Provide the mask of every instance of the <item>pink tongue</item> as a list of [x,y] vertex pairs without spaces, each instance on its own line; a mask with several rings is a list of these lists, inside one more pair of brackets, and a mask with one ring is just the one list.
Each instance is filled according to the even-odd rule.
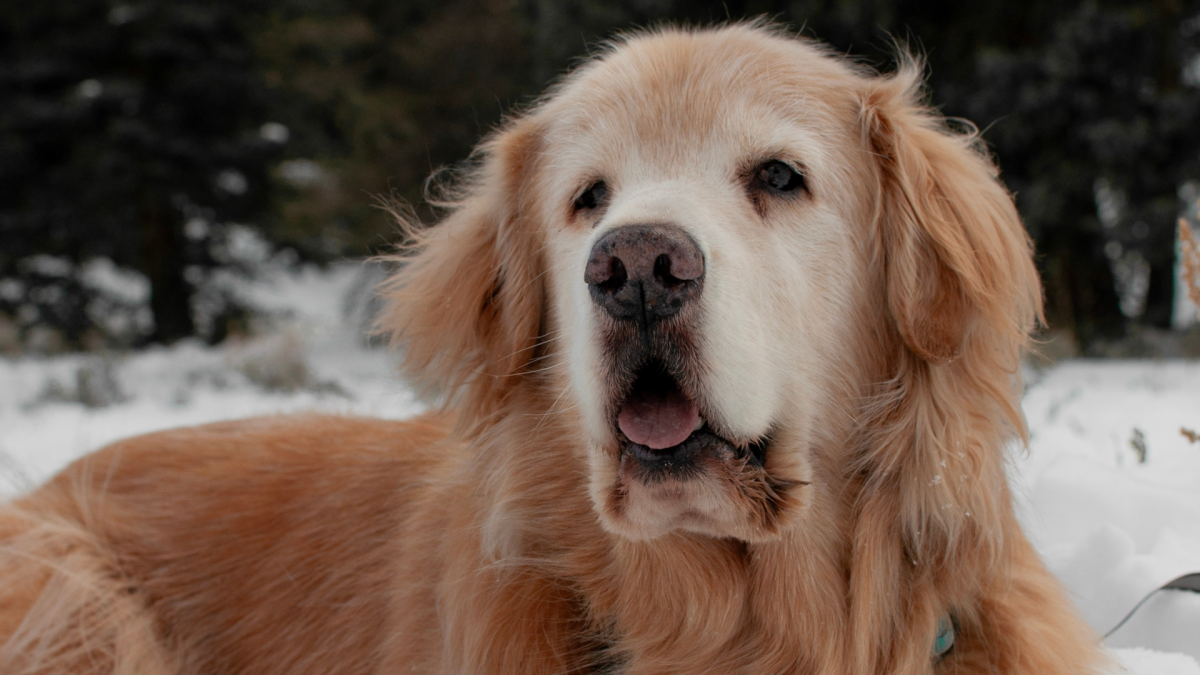
[[618,417],[618,424],[622,432],[633,442],[655,449],[670,448],[683,442],[694,430],[700,418],[697,406],[676,389],[666,392],[635,392],[621,407]]

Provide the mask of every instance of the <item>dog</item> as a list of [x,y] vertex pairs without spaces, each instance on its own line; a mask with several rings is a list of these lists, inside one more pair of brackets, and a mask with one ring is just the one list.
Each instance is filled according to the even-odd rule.
[[390,335],[413,387],[445,405],[409,422],[312,415],[259,418],[163,432],[122,441],[81,460],[0,514],[0,670],[9,675],[43,673],[144,675],[473,673],[480,674],[1078,674],[1107,668],[1099,639],[1079,617],[1018,526],[1005,473],[1007,449],[1024,438],[1019,360],[1042,309],[1029,237],[976,131],[950,123],[923,103],[921,66],[902,54],[895,73],[874,73],[818,45],[761,22],[704,29],[665,28],[621,37],[486,139],[441,202],[447,213],[435,227],[411,226],[395,275],[382,287],[381,329]]

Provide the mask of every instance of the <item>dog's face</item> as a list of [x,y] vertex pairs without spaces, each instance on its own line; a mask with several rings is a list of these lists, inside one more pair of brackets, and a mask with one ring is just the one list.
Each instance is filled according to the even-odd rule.
[[[382,320],[403,346],[406,368],[418,383],[449,393],[473,423],[512,417],[512,401],[525,401],[520,415],[563,420],[578,452],[565,460],[586,463],[592,501],[607,530],[641,541],[678,530],[762,542],[801,522],[816,498],[838,499],[833,484],[865,456],[888,414],[879,392],[892,391],[894,402],[941,382],[939,372],[963,353],[990,378],[1005,378],[1038,305],[1038,288],[1025,235],[1009,197],[971,135],[957,135],[920,104],[919,69],[909,64],[890,77],[864,73],[808,43],[748,25],[707,31],[668,31],[631,38],[577,71],[531,112],[514,120],[482,146],[483,160],[442,225],[422,235],[404,270],[391,281],[389,313]],[[905,506],[915,518],[945,509],[968,492],[932,481]],[[931,480],[946,465],[931,445],[929,456],[867,458],[883,473],[903,462]],[[907,412],[918,431],[940,425],[935,404],[930,414]],[[950,461],[972,462],[970,454],[956,450]]]
[[776,41],[756,45],[737,33],[718,41],[680,34],[617,51],[572,80],[543,110],[541,153],[547,158],[537,171],[553,321],[569,371],[569,407],[578,406],[590,452],[592,498],[607,527],[631,538],[652,538],[677,529],[752,540],[775,535],[781,521],[803,505],[813,444],[828,440],[817,433],[845,423],[846,383],[857,381],[862,308],[871,304],[867,288],[871,218],[869,151],[860,131],[856,93],[844,86],[845,68],[799,43]]

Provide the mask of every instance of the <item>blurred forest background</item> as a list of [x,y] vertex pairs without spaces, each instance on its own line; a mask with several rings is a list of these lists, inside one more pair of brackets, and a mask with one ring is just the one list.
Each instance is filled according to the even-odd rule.
[[1100,355],[1146,355],[1173,340],[1200,356],[1200,338],[1177,285],[1175,224],[1181,216],[1195,223],[1200,181],[1200,2],[1193,0],[1054,2],[1035,0],[833,0],[685,2],[678,0],[97,0],[0,0],[0,352],[49,353],[66,350],[124,348],[197,336],[214,343],[246,329],[252,311],[232,289],[264,263],[323,262],[385,251],[397,234],[378,201],[382,194],[407,200],[427,219],[421,188],[431,171],[463,161],[479,137],[618,30],[667,22],[698,24],[767,15],[884,71],[893,67],[893,38],[927,57],[931,100],[946,114],[974,120],[997,157],[1037,247],[1047,295],[1049,325],[1071,352]]

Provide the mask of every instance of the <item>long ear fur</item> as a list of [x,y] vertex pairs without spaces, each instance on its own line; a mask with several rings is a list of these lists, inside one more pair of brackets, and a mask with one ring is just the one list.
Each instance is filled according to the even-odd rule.
[[[952,543],[965,524],[955,513],[972,513],[974,519],[1004,513],[1003,447],[1026,430],[1019,404],[1019,363],[1030,332],[1041,318],[1041,287],[1032,259],[1032,246],[1009,195],[975,133],[956,133],[948,129],[945,120],[921,104],[920,66],[911,58],[904,58],[897,74],[868,79],[862,102],[863,133],[878,162],[877,258],[883,262],[887,304],[903,346],[891,378],[870,409],[865,473],[876,477],[908,475],[920,489],[905,489],[905,525],[928,542]],[[1001,533],[997,522],[983,531]]]
[[970,332],[983,322],[986,330],[1000,331],[1009,339],[1022,344],[1035,319],[1040,318],[1041,288],[1031,261],[1031,245],[1008,192],[1000,182],[977,133],[952,133],[942,118],[920,103],[922,92],[919,63],[905,57],[897,75],[875,79],[862,102],[864,132],[880,163],[880,237],[884,243],[889,307],[901,336],[911,351],[932,364],[945,364],[961,355]]
[[400,268],[380,289],[386,305],[377,324],[402,354],[402,370],[422,393],[443,396],[446,403],[460,407],[466,419],[477,420],[490,413],[514,386],[518,375],[534,355],[541,326],[543,296],[540,234],[521,207],[528,199],[530,165],[535,159],[538,134],[532,118],[519,119],[481,144],[476,153],[482,161],[457,190],[459,194],[442,205],[451,211],[436,227],[422,230],[401,219],[413,243],[392,259]]
[[851,586],[855,672],[919,672],[928,667],[928,648],[938,616],[950,610],[966,618],[975,608],[979,588],[1010,565],[1016,533],[1004,467],[1006,445],[1026,430],[1019,404],[1019,355],[1041,314],[1041,288],[1032,262],[1031,245],[1011,199],[975,133],[953,132],[942,118],[921,103],[921,68],[912,58],[904,58],[896,75],[867,78],[860,103],[863,140],[876,159],[878,200],[874,258],[883,266],[884,295],[896,336],[890,379],[882,383],[862,415],[858,458],[849,468],[858,484]]
[[[1010,197],[974,131],[959,134],[948,129],[945,120],[919,102],[922,92],[919,64],[906,57],[895,75],[869,78],[861,104],[864,134],[878,165],[877,259],[882,259],[888,309],[903,345],[892,376],[870,409],[864,472],[877,482],[885,476],[914,481],[902,491],[903,516],[915,547],[934,557],[943,557],[969,524],[998,536],[1004,528],[988,519],[1007,513],[1003,463],[1004,444],[1026,432],[1018,396],[1020,356],[1031,330],[1041,318],[1041,288],[1032,259],[1032,246]],[[978,542],[995,550],[995,542]]]

